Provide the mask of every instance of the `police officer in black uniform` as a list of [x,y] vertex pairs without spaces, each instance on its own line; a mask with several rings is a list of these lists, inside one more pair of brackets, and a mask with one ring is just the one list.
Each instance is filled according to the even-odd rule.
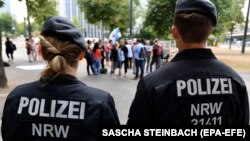
[[172,29],[172,34],[176,41],[179,52],[172,60],[171,62],[162,68],[140,80],[138,85],[136,94],[130,109],[129,118],[127,124],[137,126],[154,125],[158,126],[167,125],[247,125],[249,121],[249,108],[248,97],[246,87],[242,79],[237,73],[217,59],[210,49],[205,48],[207,38],[212,32],[217,23],[217,13],[216,8],[212,2],[208,0],[177,0],[175,12],[174,23]]
[[4,108],[2,120],[2,136],[4,141],[15,141],[19,140],[26,141],[54,140],[85,141],[96,140],[98,136],[98,133],[101,128],[110,127],[119,125],[119,121],[112,96],[107,92],[87,86],[76,78],[77,69],[79,62],[84,56],[84,52],[86,49],[85,40],[80,31],[71,22],[61,17],[55,16],[48,19],[45,23],[40,35],[41,48],[43,57],[48,63],[46,69],[42,72],[40,80],[19,86],[12,91],[7,98]]

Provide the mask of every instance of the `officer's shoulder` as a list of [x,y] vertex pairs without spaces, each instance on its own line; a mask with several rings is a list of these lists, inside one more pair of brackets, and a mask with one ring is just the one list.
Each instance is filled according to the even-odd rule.
[[38,84],[38,81],[33,81],[35,82],[31,82],[23,84],[17,86],[12,90],[8,96],[8,99],[18,96],[23,94],[27,91],[28,91],[36,85],[37,82]]
[[218,67],[219,65],[222,70],[222,72],[223,72],[229,76],[235,79],[236,80],[241,82],[244,83],[243,79],[242,78],[239,74],[240,73],[238,73],[232,68],[226,64],[219,60],[217,60],[218,65]]
[[89,94],[88,95],[88,96],[93,98],[94,99],[110,100],[111,96],[109,92],[96,88],[89,86],[84,85],[82,88],[83,91]]
[[149,73],[148,75],[143,78],[143,81],[144,83],[147,87],[156,86],[160,84],[162,84],[163,81],[167,81],[173,78],[174,77],[175,77],[174,73],[176,73],[176,69],[174,68],[174,64],[172,63],[168,63],[170,64],[167,64],[158,69],[153,72]]

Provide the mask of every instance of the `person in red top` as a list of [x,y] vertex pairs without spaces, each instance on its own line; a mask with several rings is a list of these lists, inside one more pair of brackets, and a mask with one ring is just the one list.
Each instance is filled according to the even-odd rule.
[[95,75],[100,76],[100,68],[101,54],[101,49],[99,47],[99,43],[95,43],[93,49],[94,57],[93,68],[94,66]]

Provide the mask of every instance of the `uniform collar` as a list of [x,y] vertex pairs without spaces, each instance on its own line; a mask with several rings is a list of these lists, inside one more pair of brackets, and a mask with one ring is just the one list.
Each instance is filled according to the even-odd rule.
[[180,60],[190,59],[197,58],[202,58],[213,59],[217,59],[211,49],[201,48],[203,49],[189,49],[183,50],[183,51],[178,53],[172,60],[171,62],[177,61]]
[[83,84],[82,82],[78,80],[75,76],[66,74],[62,74],[57,76],[56,77],[51,79],[45,80],[40,79],[40,83],[41,82],[46,85],[59,85],[57,84],[61,85],[74,84],[79,83]]

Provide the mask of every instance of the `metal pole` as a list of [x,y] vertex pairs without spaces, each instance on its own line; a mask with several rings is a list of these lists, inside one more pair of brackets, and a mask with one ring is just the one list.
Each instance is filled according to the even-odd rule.
[[103,43],[104,41],[104,30],[103,21],[101,21],[101,36]]
[[247,36],[248,25],[249,15],[250,4],[250,0],[249,1],[248,7],[246,20],[245,25],[244,37],[243,38],[242,49],[241,53],[244,54],[245,53],[245,49]]
[[130,0],[130,37],[132,40],[133,36],[133,0]]

